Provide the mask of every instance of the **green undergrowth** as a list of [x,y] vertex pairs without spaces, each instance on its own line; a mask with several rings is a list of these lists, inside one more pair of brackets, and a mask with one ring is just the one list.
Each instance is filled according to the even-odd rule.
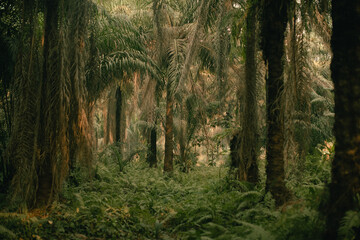
[[[149,169],[146,163],[140,160],[130,162],[120,170],[118,160],[103,156],[98,160],[94,177],[90,180],[85,173],[80,171],[72,175],[72,184],[66,183],[64,189],[56,202],[52,206],[49,215],[23,214],[0,214],[0,239],[157,239],[320,239],[324,224],[319,218],[318,210],[323,182],[317,182],[309,176],[306,184],[302,187],[289,183],[288,185],[301,194],[294,195],[294,199],[286,205],[278,209],[274,208],[274,202],[270,195],[264,194],[264,186],[255,187],[247,183],[235,181],[228,178],[228,169],[224,167],[214,167],[200,166],[187,173],[176,171],[171,175],[164,175],[160,168]],[[314,184],[313,189],[306,185]]]

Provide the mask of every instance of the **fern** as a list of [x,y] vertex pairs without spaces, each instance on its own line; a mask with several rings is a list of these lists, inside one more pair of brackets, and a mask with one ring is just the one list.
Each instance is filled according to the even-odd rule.
[[360,227],[360,212],[358,211],[348,211],[341,221],[340,226],[338,230],[339,236],[343,237],[341,238],[344,239],[356,239],[356,231],[359,231]]

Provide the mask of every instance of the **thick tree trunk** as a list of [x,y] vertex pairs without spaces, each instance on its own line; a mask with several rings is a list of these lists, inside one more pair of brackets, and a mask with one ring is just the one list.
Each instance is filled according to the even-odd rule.
[[164,167],[164,171],[167,172],[172,172],[173,170],[173,100],[169,89],[167,89],[166,106],[166,115],[165,136],[165,148]]
[[91,165],[91,150],[92,140],[89,133],[91,130],[87,111],[91,109],[91,102],[86,102],[86,92],[85,87],[86,79],[85,75],[86,69],[86,55],[85,42],[88,33],[87,30],[87,4],[86,0],[80,0],[78,1],[67,1],[69,10],[67,12],[67,18],[69,22],[69,37],[72,44],[69,49],[69,54],[70,82],[70,98],[69,121],[69,140],[70,162],[70,170],[73,169],[78,161],[86,161],[86,165]]
[[[327,211],[327,226],[325,239],[337,239],[337,231],[340,221],[348,210],[354,210],[357,206],[356,196],[360,193],[360,97],[360,24],[360,16],[359,12],[360,6],[360,1],[346,0],[333,0],[332,5],[333,33],[331,43],[331,47],[333,51],[333,57],[331,65],[332,76],[335,87],[335,125],[334,127],[336,140],[335,147],[335,158],[332,165],[332,178],[330,186],[330,196],[329,205]],[[356,239],[360,239],[360,229],[357,229],[357,234]]]
[[38,170],[39,182],[36,197],[36,206],[43,206],[49,204],[54,198],[59,188],[64,175],[67,174],[68,164],[68,143],[66,137],[67,122],[66,121],[66,112],[65,108],[68,107],[68,103],[64,98],[63,88],[65,83],[62,74],[63,67],[60,63],[63,57],[59,48],[60,43],[59,24],[59,5],[60,1],[47,0],[45,3],[46,8],[45,23],[44,46],[44,61],[43,76],[41,96],[41,107],[39,119],[39,128],[38,143],[41,150],[40,163],[40,169]]
[[257,138],[258,134],[258,126],[257,105],[256,94],[257,90],[256,77],[256,35],[256,10],[255,6],[250,6],[246,21],[246,44],[245,75],[246,94],[245,105],[245,113],[242,119],[242,123],[241,125],[243,130],[241,136],[242,139],[239,145],[240,159],[240,179],[254,183],[258,183],[258,172],[257,159],[259,150]]
[[287,24],[287,15],[288,1],[265,1],[264,4],[262,24],[262,35],[264,59],[268,68],[266,83],[267,103],[267,144],[266,148],[267,156],[267,166],[266,171],[267,175],[266,186],[266,190],[271,192],[276,201],[276,205],[279,206],[285,203],[289,195],[285,185],[284,162],[284,124],[282,110],[282,96],[284,85],[284,65],[283,61],[284,51],[284,35]]

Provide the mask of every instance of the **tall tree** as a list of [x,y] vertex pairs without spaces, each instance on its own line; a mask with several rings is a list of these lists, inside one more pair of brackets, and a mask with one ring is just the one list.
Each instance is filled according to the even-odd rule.
[[242,118],[242,129],[240,145],[240,180],[244,180],[255,183],[258,181],[258,171],[257,160],[259,149],[257,140],[258,136],[257,96],[257,81],[256,77],[257,73],[256,54],[256,47],[257,43],[256,32],[256,15],[257,7],[253,1],[249,1],[248,14],[246,18],[246,35],[245,58],[245,88],[246,93],[245,100],[245,112]]
[[166,95],[166,112],[165,133],[165,146],[164,167],[164,171],[167,172],[172,172],[173,170],[173,147],[174,149],[173,140],[173,105],[174,101],[172,95],[174,93],[171,93],[170,85],[168,82],[167,86]]
[[283,60],[284,52],[284,37],[286,29],[288,17],[288,10],[289,0],[277,0],[275,1],[264,1],[262,11],[262,43],[263,57],[267,66],[266,87],[267,129],[267,139],[266,152],[267,164],[266,171],[267,175],[266,186],[267,191],[270,191],[275,199],[277,207],[281,205],[287,200],[289,194],[285,186],[284,159],[284,124],[282,112],[282,97],[284,86],[284,64]]
[[63,171],[67,172],[69,158],[66,132],[67,130],[67,107],[69,106],[68,95],[64,90],[68,80],[64,74],[63,64],[59,64],[64,61],[64,56],[61,51],[60,45],[63,39],[60,35],[59,26],[59,19],[61,15],[60,7],[60,1],[55,1],[47,0],[45,3],[45,10],[44,56],[43,77],[41,87],[41,91],[40,108],[38,129],[38,144],[40,152],[40,168],[36,198],[37,205],[45,205],[52,201],[60,187],[61,182],[63,179]]
[[[330,199],[327,211],[327,225],[326,234],[324,239],[337,239],[337,231],[340,221],[347,211],[357,208],[356,196],[360,194],[360,133],[360,31],[360,25],[355,23],[360,23],[360,1],[344,0],[332,0],[333,33],[331,41],[331,46],[333,53],[333,57],[331,65],[331,70],[335,88],[335,123],[334,127],[336,140],[335,147],[335,157],[332,164],[332,178],[330,186]],[[360,238],[360,232],[358,228],[356,239]]]
[[81,0],[77,1],[67,1],[68,6],[67,17],[69,29],[68,34],[69,41],[74,43],[70,45],[68,58],[70,83],[70,98],[69,121],[69,146],[70,170],[74,167],[77,162],[85,161],[87,166],[91,166],[92,154],[92,134],[88,134],[91,132],[91,115],[93,103],[92,101],[88,101],[88,93],[86,89],[86,74],[87,50],[85,46],[88,38],[88,30],[90,11],[91,7],[87,0]]
[[285,84],[285,91],[284,95],[285,101],[284,105],[285,125],[285,170],[287,173],[294,172],[300,181],[304,169],[305,159],[309,149],[311,125],[311,99],[312,85],[313,78],[310,73],[308,55],[309,31],[306,31],[306,24],[307,12],[305,7],[301,8],[301,4],[293,0],[289,12],[292,17],[289,21],[289,30],[286,39],[286,45],[287,63],[286,67],[287,77]]
[[[166,115],[165,138],[165,148],[164,171],[173,171],[173,128],[174,130],[173,121],[173,113],[174,97],[175,93],[184,89],[186,81],[188,78],[191,66],[194,60],[197,55],[198,43],[201,39],[204,28],[207,20],[209,8],[211,1],[203,0],[199,4],[198,13],[196,21],[193,32],[191,32],[183,63],[180,67],[178,66],[180,57],[179,51],[180,47],[180,42],[175,38],[172,45],[174,50],[175,48],[175,52],[170,51],[170,65],[168,70],[169,76],[166,93]],[[177,63],[175,67],[173,63]]]
[[[165,129],[165,142],[164,165],[164,172],[173,172],[173,147],[174,149],[173,142],[173,100],[172,86],[172,82],[168,77],[166,85],[166,106]],[[161,17],[161,13],[163,9],[163,5],[162,1],[154,0],[153,4],[154,22],[156,33],[156,45],[158,50],[156,58],[157,63],[162,69],[166,68],[166,61],[165,40],[164,42],[165,34],[163,24]],[[152,143],[150,138],[151,145]]]
[[36,14],[38,10],[38,4],[36,1],[33,5],[25,0],[22,9],[22,16],[20,32],[20,42],[16,62],[14,74],[14,83],[13,88],[14,104],[12,124],[12,132],[7,150],[8,160],[13,173],[11,173],[12,176],[10,190],[10,199],[17,204],[25,205],[34,205],[36,194],[37,176],[34,162],[37,157],[34,153],[35,139],[35,133],[36,131],[34,127],[37,116],[39,96],[40,92],[38,86],[42,80],[38,77],[41,71],[40,63],[40,56],[37,41],[39,40],[35,34],[38,27]]

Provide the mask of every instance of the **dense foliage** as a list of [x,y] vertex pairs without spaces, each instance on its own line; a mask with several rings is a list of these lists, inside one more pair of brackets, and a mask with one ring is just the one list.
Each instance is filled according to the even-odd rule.
[[[107,148],[100,156],[96,164],[96,173],[93,180],[89,181],[86,172],[79,171],[72,174],[77,184],[67,182],[57,202],[52,205],[50,214],[40,209],[21,214],[1,213],[0,218],[1,225],[0,236],[6,236],[11,239],[90,239],[208,239],[321,239],[324,223],[317,210],[322,200],[324,187],[330,176],[330,168],[329,153],[319,153],[316,157],[308,158],[305,165],[304,184],[298,184],[296,179],[289,180],[287,185],[295,193],[294,200],[285,205],[281,209],[277,209],[273,200],[264,190],[264,183],[256,187],[246,182],[238,182],[228,177],[228,167],[219,167],[197,166],[188,174],[177,171],[171,176],[163,175],[161,168],[149,169],[145,161],[134,159],[121,167],[114,157],[112,148]],[[341,233],[351,239],[351,233],[347,230],[360,224],[358,213],[351,212],[343,222]],[[261,177],[264,177],[264,167],[262,163]]]
[[351,0],[279,0],[275,1],[243,0],[7,0],[0,3],[0,239],[328,239],[360,239],[360,81],[360,41],[360,25],[351,26],[360,20],[360,2]]

